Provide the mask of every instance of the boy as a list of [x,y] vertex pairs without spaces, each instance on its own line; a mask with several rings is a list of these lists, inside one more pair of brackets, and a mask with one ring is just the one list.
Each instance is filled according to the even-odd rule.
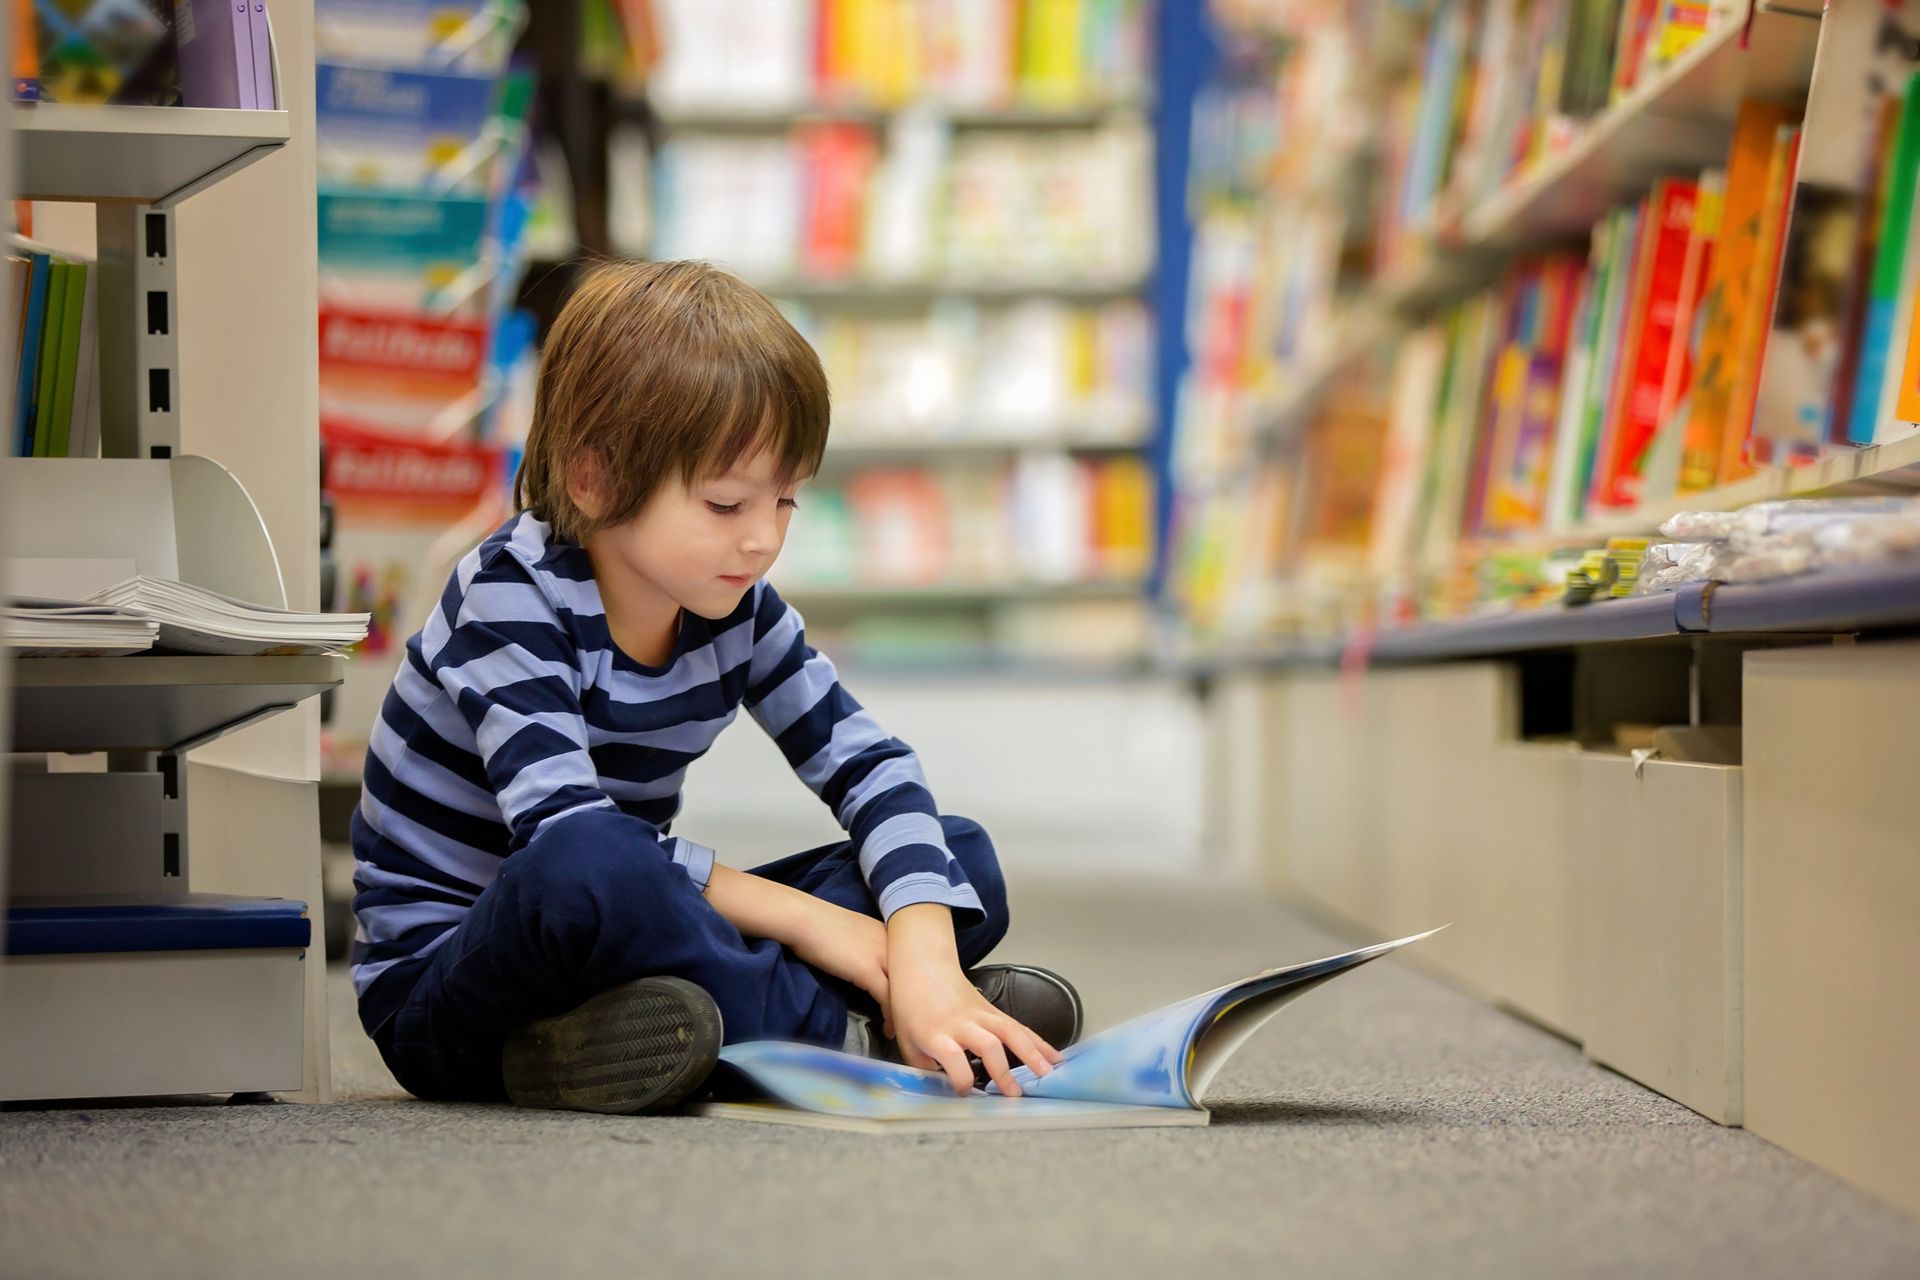
[[[804,638],[800,617],[762,580],[786,537],[798,481],[816,472],[826,442],[829,390],[815,353],[764,295],[702,262],[603,266],[587,277],[555,323],[546,346],[513,518],[460,562],[433,615],[411,641],[372,735],[353,835],[356,859],[354,978],[363,1023],[400,1083],[415,1095],[630,1113],[672,1107],[702,1086],[722,1040],[793,1039],[940,1068],[963,1093],[982,1071],[1011,1094],[1010,1055],[1043,1075],[1080,1030],[1079,998],[1057,975],[1015,965],[973,969],[1006,931],[1005,892],[992,845],[977,824],[938,813],[913,753],[874,724]],[[670,829],[685,772],[744,705],[853,838],[742,874]]]

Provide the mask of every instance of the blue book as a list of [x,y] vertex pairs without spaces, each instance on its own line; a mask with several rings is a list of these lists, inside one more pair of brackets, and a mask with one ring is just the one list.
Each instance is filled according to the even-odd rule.
[[495,76],[367,66],[321,60],[316,63],[316,126],[329,143],[354,137],[470,140],[479,134],[493,111],[499,84]]
[[31,272],[16,377],[16,393],[13,454],[25,458],[33,454],[32,411],[50,278],[50,258],[44,253],[30,254]]

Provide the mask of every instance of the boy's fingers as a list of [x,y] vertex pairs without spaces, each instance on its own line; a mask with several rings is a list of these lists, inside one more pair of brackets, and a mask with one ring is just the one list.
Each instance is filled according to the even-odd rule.
[[1044,1076],[1050,1072],[1056,1056],[1047,1044],[1034,1033],[1023,1025],[1009,1020],[1011,1025],[1005,1029],[1002,1038],[1005,1043],[1036,1076]]
[[973,1073],[966,1059],[966,1053],[952,1037],[942,1036],[930,1043],[926,1050],[940,1070],[944,1071],[958,1094],[963,1096],[972,1092],[974,1086]]
[[990,1078],[1004,1096],[1018,1097],[1022,1094],[1018,1083],[1011,1074],[1005,1050],[993,1031],[985,1027],[973,1028],[967,1045],[980,1059]]

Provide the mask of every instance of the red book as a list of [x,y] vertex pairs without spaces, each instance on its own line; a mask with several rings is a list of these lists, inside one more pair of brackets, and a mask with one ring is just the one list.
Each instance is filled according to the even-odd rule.
[[1624,393],[1597,488],[1598,500],[1609,506],[1633,506],[1638,500],[1641,468],[1645,451],[1658,429],[1669,360],[1676,356],[1673,339],[1688,270],[1688,250],[1695,218],[1696,183],[1667,179],[1657,185],[1650,201],[1650,224],[1645,247],[1651,250],[1640,311],[1630,322],[1628,346],[1624,352],[1625,370]]
[[831,279],[844,278],[855,273],[859,265],[867,190],[876,159],[873,135],[857,124],[827,124],[808,127],[801,132],[800,145],[806,158],[806,210],[802,251],[803,271],[810,277]]

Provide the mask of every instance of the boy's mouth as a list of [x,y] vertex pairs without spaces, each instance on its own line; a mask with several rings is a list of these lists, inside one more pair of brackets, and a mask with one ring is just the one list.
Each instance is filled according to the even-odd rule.
[[754,575],[721,575],[720,580],[736,588],[743,588],[750,585],[754,580]]

